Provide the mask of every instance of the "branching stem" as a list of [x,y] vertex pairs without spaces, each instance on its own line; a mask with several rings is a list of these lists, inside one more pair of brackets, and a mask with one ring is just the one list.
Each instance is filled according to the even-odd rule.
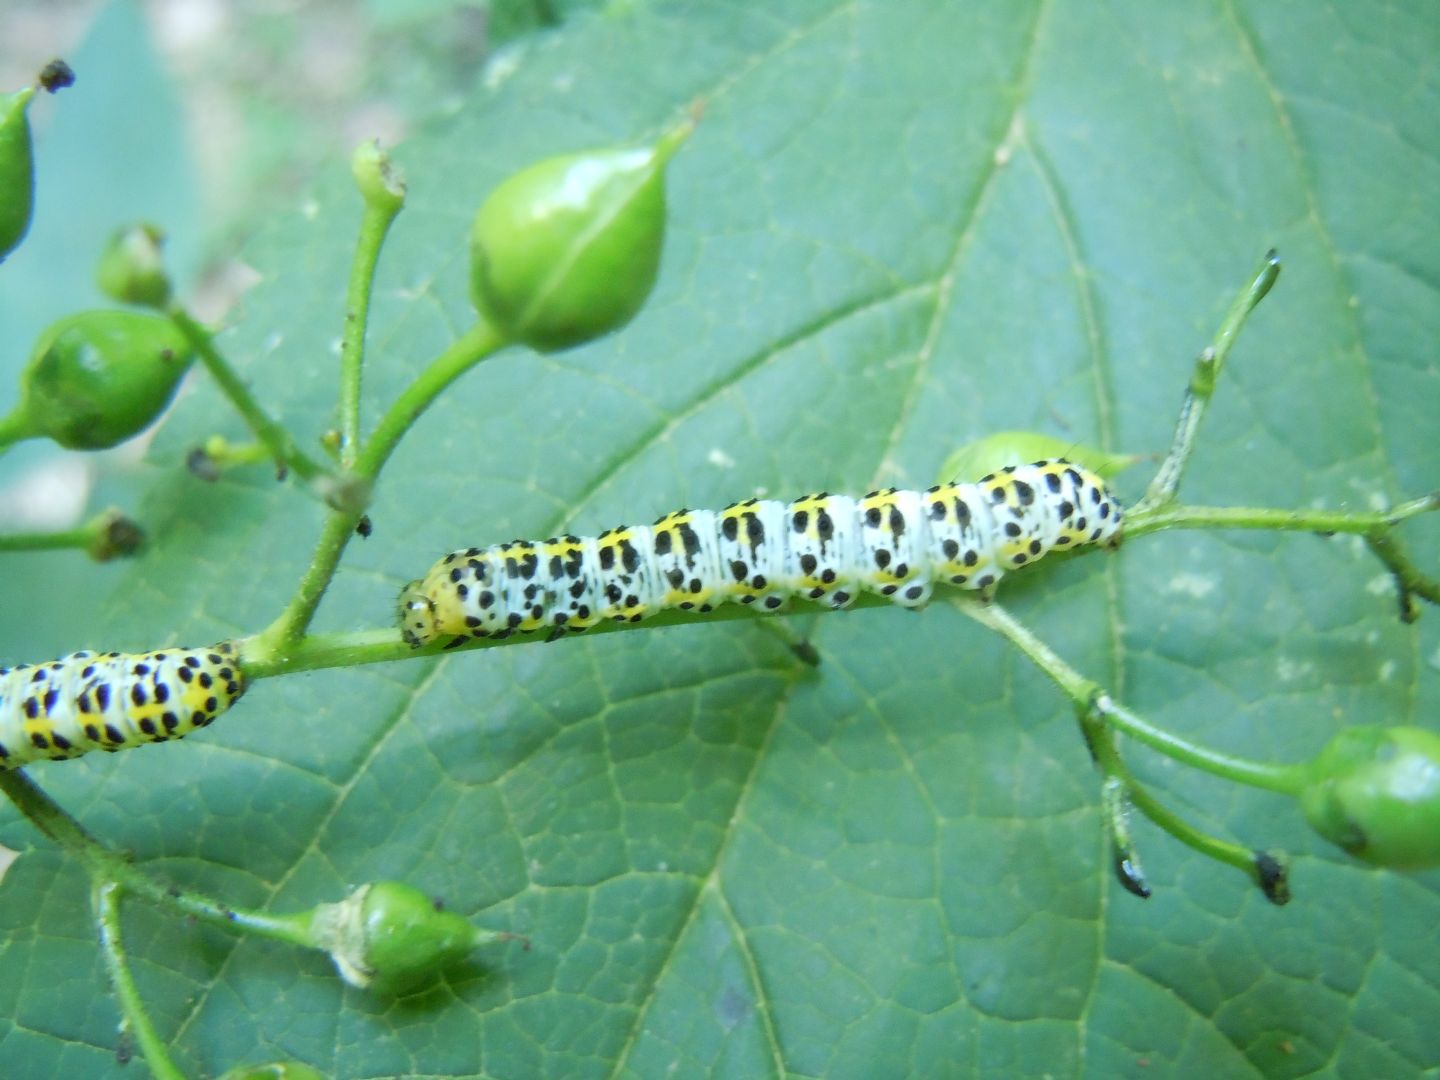
[[1271,249],[1251,280],[1239,293],[1211,343],[1196,360],[1170,449],[1143,499],[1134,507],[1137,511],[1163,506],[1175,498],[1185,468],[1193,452],[1196,435],[1214,392],[1215,385],[1238,335],[1250,313],[1269,291],[1278,277],[1280,269],[1278,253]]
[[231,365],[214,345],[212,334],[176,302],[165,312],[194,349],[209,373],[258,439],[265,444],[274,460],[306,481],[311,481],[325,474],[328,470],[302,452],[291,434],[267,414]]
[[1284,903],[1288,898],[1283,859],[1267,853],[1260,853],[1204,833],[1170,811],[1133,777],[1114,743],[1114,731],[1122,732],[1174,759],[1232,781],[1293,796],[1304,781],[1303,767],[1267,764],[1216,752],[1156,727],[1114,701],[1099,685],[1083,676],[1001,606],[967,598],[956,604],[966,615],[1007,639],[1053,680],[1075,707],[1094,758],[1112,791],[1107,824],[1116,843],[1116,863],[1126,887],[1144,896],[1147,891],[1124,824],[1122,803],[1127,802],[1182,843],[1225,864],[1238,868],[1258,884],[1273,903]]
[[[368,483],[373,481],[405,433],[436,398],[462,374],[506,344],[485,322],[480,322],[455,341],[410,384],[384,416],[351,469],[351,482]],[[273,624],[250,641],[244,657],[262,667],[282,661],[299,651],[320,602],[363,513],[363,507],[330,510],[310,564],[294,597]]]
[[[1414,622],[1420,613],[1415,597],[1440,606],[1440,582],[1423,575],[1401,548],[1386,526],[1378,526],[1366,534],[1366,542],[1371,550],[1391,572],[1396,583],[1401,619],[1407,623]],[[1427,510],[1440,507],[1440,493],[1424,501],[1428,502]]]
[[153,1075],[159,1080],[186,1080],[170,1055],[164,1041],[155,1030],[133,978],[123,944],[120,921],[121,888],[116,881],[96,879],[92,884],[91,899],[98,928],[100,946],[108,974],[128,1031],[132,1033]]
[[440,354],[405,390],[384,415],[360,454],[355,466],[358,475],[372,479],[376,477],[404,434],[442,392],[473,366],[505,346],[508,341],[482,320],[474,325]]
[[242,930],[309,947],[308,916],[279,916],[251,909],[229,907],[199,893],[179,888],[151,877],[120,853],[101,844],[35,784],[24,771],[0,771],[0,789],[37,828],[79,861],[95,882],[112,882],[124,887],[126,892],[207,924],[234,930]]

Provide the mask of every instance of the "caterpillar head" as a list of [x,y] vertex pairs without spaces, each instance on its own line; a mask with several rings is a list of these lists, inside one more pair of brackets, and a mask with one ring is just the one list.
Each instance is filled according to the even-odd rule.
[[417,580],[409,583],[401,593],[398,604],[403,639],[415,649],[433,641],[437,635],[435,604],[425,595],[422,588],[423,582]]

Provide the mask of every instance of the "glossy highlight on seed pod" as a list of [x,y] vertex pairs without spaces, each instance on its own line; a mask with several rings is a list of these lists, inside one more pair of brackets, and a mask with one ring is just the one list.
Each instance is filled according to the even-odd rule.
[[1306,817],[1316,831],[1360,860],[1393,869],[1421,869],[1440,865],[1440,735],[1416,726],[1365,726],[1349,729],[1336,736],[1308,766],[1308,781],[1299,798]]
[[32,86],[0,98],[0,263],[19,245],[29,230],[34,204],[34,172],[33,143],[27,110],[36,92]]
[[483,318],[508,339],[545,352],[573,347],[623,327],[641,309],[656,281],[665,231],[664,171],[671,157],[694,128],[693,120],[672,128],[654,146],[624,150],[599,150],[550,158],[509,177],[485,201],[474,219],[471,235],[471,296]]
[[0,421],[0,440],[46,436],[65,448],[91,450],[112,447],[144,430],[164,411],[195,355],[182,334],[168,321],[157,316],[126,311],[90,310],[63,317],[42,333],[21,376],[21,400],[14,413]]

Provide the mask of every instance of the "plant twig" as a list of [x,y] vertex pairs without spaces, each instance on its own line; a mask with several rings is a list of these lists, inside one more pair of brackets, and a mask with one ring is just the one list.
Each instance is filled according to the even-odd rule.
[[[352,483],[366,484],[374,479],[404,434],[443,391],[470,368],[506,343],[483,320],[457,339],[410,384],[383,417],[349,474]],[[295,595],[280,616],[259,635],[250,640],[250,656],[261,664],[279,656],[292,654],[305,635],[342,556],[363,514],[363,505],[349,509],[332,509],[325,523],[310,564]]]
[[112,558],[134,554],[144,542],[144,533],[135,522],[116,509],[111,508],[101,512],[82,524],[72,529],[47,532],[0,534],[0,551],[25,551],[81,549],[98,561],[107,561]]
[[1144,497],[1135,507],[1136,511],[1162,506],[1174,499],[1185,468],[1193,451],[1195,438],[1214,391],[1215,385],[1225,362],[1249,314],[1272,287],[1280,271],[1279,254],[1272,249],[1266,256],[1260,268],[1237,297],[1211,343],[1196,360],[1169,452],[1159,468]]
[[[1401,620],[1407,623],[1414,622],[1419,616],[1418,606],[1415,602],[1416,596],[1432,604],[1440,604],[1440,583],[1421,573],[1388,530],[1383,526],[1366,533],[1366,542],[1370,549],[1391,572],[1396,584]],[[1434,495],[1428,500],[1430,509],[1440,507],[1440,495]]]
[[172,303],[166,313],[194,349],[209,373],[258,439],[266,445],[274,461],[309,482],[327,473],[326,469],[301,451],[293,436],[267,414],[233,368],[215,346],[210,332],[193,318],[177,303]]
[[1168,529],[1231,529],[1273,531],[1299,531],[1323,535],[1341,533],[1366,535],[1390,528],[1413,517],[1440,509],[1440,496],[1428,496],[1404,502],[1384,511],[1368,512],[1333,510],[1198,506],[1172,503],[1162,506],[1137,504],[1136,508],[1127,512],[1124,523],[1124,537],[1128,539]]
[[1115,842],[1116,868],[1123,885],[1140,896],[1148,893],[1123,817],[1123,802],[1129,803],[1169,834],[1199,852],[1243,871],[1263,889],[1268,899],[1278,904],[1288,901],[1284,858],[1268,853],[1259,853],[1200,831],[1161,804],[1130,772],[1113,741],[1114,731],[1120,731],[1177,760],[1229,780],[1285,794],[1295,794],[1303,784],[1301,768],[1252,761],[1212,751],[1157,728],[1118,704],[1096,683],[1080,674],[1026,627],[999,606],[969,598],[956,604],[969,617],[1003,636],[1049,676],[1070,699],[1079,716],[1087,742],[1107,784],[1117,788],[1106,805],[1107,826]]
[[[340,394],[341,465],[348,470],[353,467],[360,445],[360,407],[363,364],[370,303],[379,255],[389,229],[403,204],[403,197],[371,197],[362,183],[361,191],[365,206],[347,288],[345,315],[341,349]],[[375,162],[384,156],[374,147]]]
[[99,931],[99,940],[107,971],[127,1028],[133,1034],[147,1063],[157,1080],[185,1080],[184,1074],[174,1062],[163,1039],[156,1032],[133,979],[121,936],[120,907],[121,887],[114,881],[97,879],[92,885],[91,899]]
[[128,893],[210,925],[248,932],[309,947],[308,916],[275,915],[257,910],[227,906],[198,893],[152,878],[121,854],[100,843],[34,783],[23,770],[0,770],[0,789],[33,825],[79,861],[96,881],[118,883]]
[[507,341],[482,319],[453,342],[407,387],[386,412],[363,449],[355,465],[355,473],[373,479],[394,450],[403,435],[444,390],[473,366],[505,346]]

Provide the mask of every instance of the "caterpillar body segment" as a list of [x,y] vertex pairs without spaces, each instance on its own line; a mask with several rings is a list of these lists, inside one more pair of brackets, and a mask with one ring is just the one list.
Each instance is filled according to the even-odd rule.
[[211,723],[243,694],[246,680],[235,660],[234,647],[227,641],[206,649],[164,649],[137,654],[77,652],[51,662],[0,669],[0,769],[14,769],[38,760],[73,758],[94,750],[115,751],[147,743],[179,738]]
[[683,509],[663,516],[651,526],[621,526],[592,537],[566,536],[459,550],[445,556],[400,595],[400,620],[405,639],[416,648],[443,638],[492,637],[542,629],[578,631],[611,619],[636,622],[663,610],[707,612],[725,603],[753,604],[774,612],[795,596],[844,609],[862,592],[875,593],[907,608],[925,605],[937,584],[989,592],[1005,573],[1040,559],[1051,550],[1115,542],[1122,527],[1122,508],[1099,476],[1062,458],[1009,467],[972,483],[947,483],[922,491],[883,488],[859,498],[820,492],[787,502],[750,498],[717,511]]

